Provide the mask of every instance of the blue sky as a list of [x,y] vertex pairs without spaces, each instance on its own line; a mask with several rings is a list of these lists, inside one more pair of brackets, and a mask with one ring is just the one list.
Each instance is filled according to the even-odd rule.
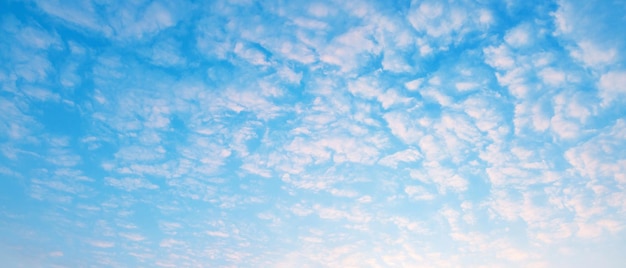
[[617,0],[589,1],[255,1],[251,0],[213,1],[8,1],[0,2],[0,257],[3,267],[620,267],[626,262],[626,115],[626,2]]

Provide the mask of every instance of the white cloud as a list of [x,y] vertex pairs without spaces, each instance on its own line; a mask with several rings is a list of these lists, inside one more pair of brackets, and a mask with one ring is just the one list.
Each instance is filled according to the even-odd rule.
[[13,69],[16,74],[20,77],[24,79],[28,82],[33,82],[44,81],[49,77],[49,72],[53,70],[52,66],[48,59],[43,55],[38,54],[40,53],[35,53],[28,51],[20,51],[18,50],[13,52],[13,57],[17,59],[15,66]]
[[488,133],[492,140],[497,141],[501,139],[500,135],[501,135],[500,131],[498,130],[505,122],[502,114],[492,105],[489,104],[494,101],[501,101],[497,99],[490,101],[486,98],[482,98],[477,96],[466,99],[463,105],[466,114],[470,116],[474,120],[474,124],[478,130]]
[[[426,33],[434,43],[440,42],[445,47],[451,43],[460,41],[467,33],[487,28],[491,23],[493,19],[489,12],[483,9],[479,10],[467,3],[446,3],[438,1],[420,1],[422,2],[412,1],[407,17],[410,23],[417,31]],[[479,16],[471,16],[470,14],[478,11]]]
[[162,159],[165,153],[165,149],[161,146],[153,147],[127,146],[129,147],[123,147],[114,155],[118,158],[122,160],[133,161],[149,161],[153,160]]
[[299,84],[301,81],[303,76],[302,72],[296,72],[293,70],[287,67],[282,67],[278,72],[279,76],[294,84]]
[[39,101],[48,101],[57,102],[61,100],[61,97],[56,93],[50,92],[50,91],[43,88],[34,87],[30,87],[26,86],[28,87],[23,87],[21,88],[22,92],[28,96],[29,97],[35,99]]
[[293,60],[300,62],[304,64],[310,64],[316,61],[316,55],[311,49],[304,45],[300,43],[292,43],[288,41],[283,43],[277,50],[287,58]]
[[120,5],[110,5],[105,9],[91,1],[82,1],[79,5],[67,4],[56,1],[38,1],[37,6],[47,13],[68,22],[73,25],[86,28],[88,30],[97,32],[102,34],[106,37],[113,37],[120,40],[129,39],[140,39],[147,36],[151,36],[164,29],[171,27],[176,24],[178,18],[172,11],[176,10],[162,2],[153,2],[145,6],[137,5],[133,3],[123,3]]
[[372,197],[368,195],[367,195],[365,196],[364,196],[358,199],[357,201],[361,203],[371,203],[372,201]]
[[[513,122],[515,125],[515,132],[519,133],[528,127],[532,127],[532,130],[539,132],[543,132],[551,126],[550,116],[552,111],[548,110],[550,107],[544,103],[540,102],[533,103],[529,102],[523,102],[515,105],[515,117]],[[558,130],[565,130],[568,128],[563,128],[564,125],[558,125],[564,121],[563,120],[562,116],[553,116],[552,118],[556,120],[562,120],[560,121],[556,121]],[[565,134],[567,133],[558,131],[557,133],[561,133]]]
[[226,107],[238,113],[246,110],[254,112],[259,119],[270,119],[276,117],[282,108],[275,105],[259,92],[230,89],[223,93],[227,101],[226,103]]
[[520,262],[526,260],[530,257],[528,253],[526,251],[522,250],[512,247],[507,247],[509,248],[505,248],[501,249],[497,255],[498,257],[506,259],[510,261],[516,262]]
[[353,190],[338,189],[334,188],[329,191],[333,196],[342,197],[344,197],[353,198],[359,195],[359,193]]
[[47,49],[51,47],[55,47],[59,45],[60,41],[59,37],[55,34],[51,34],[39,28],[26,26],[19,29],[15,29],[18,35],[17,39],[24,45],[32,47],[36,49]]
[[327,219],[337,221],[335,220],[340,220],[344,219],[352,222],[359,223],[366,223],[370,221],[371,217],[365,213],[358,210],[354,210],[348,211],[343,209],[339,209],[334,207],[326,207],[319,205],[314,205],[313,208],[314,210],[321,219]]
[[[445,8],[442,3],[434,2],[422,2],[417,8],[413,9],[412,15],[410,13],[409,20],[415,29],[420,30],[424,30],[430,35],[436,37],[446,34],[448,34],[454,30],[458,29],[461,26],[462,20],[455,23],[446,24],[442,22],[444,20],[439,18],[444,14]],[[440,24],[432,23],[435,21],[440,21]]]
[[600,236],[602,232],[602,228],[600,226],[593,224],[582,223],[578,224],[578,229],[577,236],[581,237],[582,238],[596,238]]
[[154,184],[145,179],[139,178],[125,178],[117,179],[108,177],[104,179],[108,185],[114,187],[127,191],[132,191],[143,188],[148,189],[154,190],[160,188]]
[[106,241],[92,240],[94,241],[89,241],[89,245],[90,244],[95,247],[102,248],[111,248],[115,246],[115,244],[114,242]]
[[207,231],[206,234],[213,237],[228,238],[230,235],[228,233],[217,231]]
[[564,72],[551,68],[547,68],[542,70],[539,74],[543,81],[547,84],[553,86],[559,86],[563,84],[566,80],[566,76]]
[[409,72],[413,70],[413,67],[407,63],[403,55],[399,55],[396,53],[394,53],[389,52],[384,54],[382,63],[383,69],[388,70],[392,72],[401,73]]
[[604,49],[596,45],[589,41],[581,41],[576,48],[572,49],[571,56],[576,59],[583,62],[585,65],[593,67],[606,65],[614,62],[617,58],[617,52],[615,48]]
[[332,13],[331,8],[326,5],[322,3],[312,3],[311,5],[310,3],[309,9],[308,11],[313,15],[317,17],[324,17]]
[[162,240],[159,244],[159,246],[165,248],[170,248],[178,246],[186,245],[186,242],[169,238]]
[[459,82],[455,84],[456,89],[463,92],[472,90],[477,88],[478,86],[479,88],[479,84],[472,82]]
[[106,35],[111,34],[112,29],[102,24],[102,22],[98,20],[98,16],[96,15],[96,11],[91,1],[83,1],[75,5],[64,3],[57,1],[37,1],[37,5],[46,12],[54,16],[58,17],[71,23],[80,26],[85,27],[91,30],[103,31]]
[[139,234],[133,233],[119,233],[118,235],[122,237],[131,241],[137,242],[142,241],[146,239],[145,237]]
[[318,146],[314,143],[306,140],[300,137],[296,137],[296,138],[287,145],[286,145],[285,149],[292,152],[300,154],[307,159],[306,163],[313,161],[319,163],[330,159],[330,152],[324,148]]
[[422,158],[420,152],[414,149],[407,149],[405,150],[396,152],[390,155],[384,157],[378,161],[379,164],[391,167],[396,168],[399,162],[408,162],[406,163],[414,162]]
[[603,106],[606,106],[626,95],[626,71],[612,71],[602,75],[598,84],[599,94],[602,99]]
[[336,163],[348,162],[363,163],[365,164],[372,163],[377,159],[379,152],[377,148],[371,145],[362,143],[356,139],[344,137],[338,137],[334,138],[330,138],[322,139],[316,143],[320,146],[326,147],[334,151],[333,160]]
[[[573,45],[569,48],[571,56],[582,63],[585,67],[600,69],[613,64],[624,56],[617,53],[625,45],[618,35],[614,34],[617,29],[614,27],[626,21],[622,15],[623,7],[613,2],[604,2],[591,6],[587,6],[583,2],[571,1],[559,1],[558,9],[552,14],[556,22],[557,28],[555,35],[561,37],[567,41],[573,42]],[[600,16],[589,16],[588,19],[579,19],[589,14],[603,14]]]
[[381,104],[384,109],[388,109],[393,106],[401,104],[409,104],[412,100],[412,98],[405,97],[403,96],[397,91],[393,89],[389,89],[381,95],[378,96],[377,99]]
[[429,192],[423,187],[419,186],[409,185],[404,188],[404,192],[410,196],[412,198],[416,200],[431,200],[433,199],[437,197],[433,194]]
[[158,2],[152,2],[139,15],[131,13],[135,12],[134,7],[123,6],[117,10],[121,16],[116,20],[112,20],[109,22],[121,38],[130,37],[140,39],[147,35],[151,35],[164,29],[171,27],[176,23],[176,19],[171,12],[171,6],[166,6],[162,3]]
[[440,148],[444,147],[439,140],[432,135],[425,135],[420,139],[419,144],[420,149],[424,154],[426,159],[431,160],[441,160],[446,156],[446,152],[440,149]]
[[322,21],[306,18],[298,17],[293,19],[294,24],[301,27],[319,31],[322,31],[328,28],[328,24]]
[[313,210],[309,208],[305,207],[300,204],[296,204],[290,208],[290,211],[296,215],[301,216],[305,216],[309,215],[313,213]]
[[422,84],[424,80],[423,78],[420,78],[412,80],[408,82],[407,82],[404,84],[406,88],[412,91],[415,91],[419,89]]
[[238,56],[255,65],[268,65],[269,63],[267,60],[266,55],[261,51],[253,47],[245,46],[245,45],[241,43],[237,43],[235,46],[234,51]]
[[491,25],[494,21],[493,15],[492,12],[486,9],[480,9],[478,12],[479,15],[478,20],[482,27],[483,26],[487,26]]
[[554,116],[551,120],[552,129],[560,138],[567,139],[572,139],[578,137],[580,133],[579,125],[575,122],[565,119],[560,116]]
[[380,87],[374,77],[362,77],[354,81],[351,81],[348,85],[348,89],[353,95],[367,99],[375,99],[382,104],[383,109],[388,109],[395,105],[402,104],[406,104],[410,103],[412,99],[407,97],[402,96],[398,91],[393,89],[389,89],[385,90]]
[[452,99],[447,95],[439,90],[438,90],[434,88],[430,88],[423,90],[419,93],[423,96],[430,99],[434,100],[442,106],[448,106],[452,103]]
[[382,94],[382,90],[379,86],[377,81],[372,77],[363,77],[351,82],[348,85],[348,89],[353,95],[361,97],[368,99],[372,99],[377,97]]
[[595,180],[603,178],[617,178],[622,175],[626,173],[620,162],[625,161],[624,157],[620,157],[617,150],[626,138],[626,123],[622,120],[618,120],[615,124],[602,130],[602,134],[588,141],[570,149],[565,152],[565,157],[570,164],[581,176]]
[[177,41],[173,40],[166,40],[156,44],[152,47],[150,57],[152,62],[157,65],[164,66],[178,66],[186,64],[187,60],[181,55],[180,45]]
[[486,58],[486,62],[490,65],[499,69],[505,70],[514,67],[515,60],[512,58],[512,54],[508,47],[503,45],[496,47],[488,47],[483,50],[485,54]]
[[324,48],[320,53],[320,59],[326,63],[339,66],[343,72],[348,72],[358,68],[360,64],[359,60],[365,57],[365,54],[375,54],[378,52],[379,48],[370,36],[371,29],[365,28],[353,28],[346,33],[333,39],[330,45]]
[[416,142],[424,135],[422,131],[415,126],[409,118],[408,114],[396,112],[390,112],[383,115],[383,117],[387,123],[387,124],[393,135],[397,136],[400,139],[407,144],[412,144]]
[[65,254],[61,251],[55,251],[48,253],[49,256],[54,257],[63,257],[64,255]]
[[438,188],[439,194],[446,194],[449,189],[457,193],[465,192],[468,188],[469,184],[468,180],[457,174],[452,170],[442,166],[435,162],[425,162],[423,165],[423,170],[411,169],[410,174],[411,178],[416,179],[427,184],[435,184]]
[[258,163],[249,163],[242,164],[241,168],[249,173],[258,175],[264,177],[269,178],[272,176],[272,172],[268,169],[263,169],[265,168],[260,167]]
[[508,31],[505,36],[504,39],[508,44],[514,47],[522,47],[527,45],[532,42],[532,32],[530,26],[527,24],[522,24]]

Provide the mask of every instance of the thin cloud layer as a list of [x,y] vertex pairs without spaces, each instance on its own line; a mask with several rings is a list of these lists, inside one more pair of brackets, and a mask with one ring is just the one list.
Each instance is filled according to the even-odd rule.
[[625,63],[626,39],[617,25],[625,25],[626,6],[611,0],[591,5],[583,1],[566,0],[545,2],[433,1],[386,2],[382,1],[347,2],[215,1],[208,3],[157,1],[137,1],[128,3],[41,1],[1,3],[0,8],[0,196],[0,258],[5,266],[113,267],[587,267],[620,267],[626,260],[621,251],[625,245],[626,185],[626,74]]

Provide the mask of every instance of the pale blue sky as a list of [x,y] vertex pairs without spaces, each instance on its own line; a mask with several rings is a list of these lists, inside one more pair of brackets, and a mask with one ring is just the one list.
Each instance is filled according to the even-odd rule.
[[622,267],[626,260],[626,103],[626,2],[621,0],[585,1],[279,1],[111,1],[0,1],[0,267]]

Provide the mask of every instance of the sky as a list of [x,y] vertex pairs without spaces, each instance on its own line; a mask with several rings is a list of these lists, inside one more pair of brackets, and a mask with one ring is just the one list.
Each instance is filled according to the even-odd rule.
[[0,0],[0,258],[4,267],[622,267],[626,261],[626,33],[626,2],[622,0],[559,0],[555,1],[495,0],[340,1],[230,0],[199,1]]

